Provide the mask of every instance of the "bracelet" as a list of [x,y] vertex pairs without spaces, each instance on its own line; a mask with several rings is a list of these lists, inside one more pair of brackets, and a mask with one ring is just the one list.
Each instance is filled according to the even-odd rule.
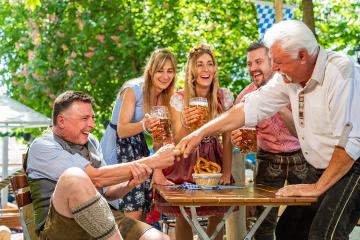
[[184,121],[183,117],[183,113],[180,114],[180,119],[182,126],[183,126],[188,129],[192,128],[191,127],[185,124]]
[[151,135],[147,130],[145,125],[145,121],[143,120],[141,121],[142,123],[143,132],[148,135],[151,136]]

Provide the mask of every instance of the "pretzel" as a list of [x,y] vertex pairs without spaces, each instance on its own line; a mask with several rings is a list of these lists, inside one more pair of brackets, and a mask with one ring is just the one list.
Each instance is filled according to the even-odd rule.
[[219,173],[221,172],[221,168],[217,163],[209,161],[201,157],[199,157],[196,162],[195,166],[194,167],[194,172],[197,174],[202,174],[215,173]]

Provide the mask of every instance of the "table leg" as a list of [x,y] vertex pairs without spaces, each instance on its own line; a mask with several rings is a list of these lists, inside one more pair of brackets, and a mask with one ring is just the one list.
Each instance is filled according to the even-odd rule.
[[273,206],[266,206],[264,210],[259,217],[255,223],[249,231],[245,237],[244,240],[251,240],[253,237],[255,233],[263,221],[269,213]]
[[214,240],[221,229],[225,224],[226,219],[228,218],[233,211],[234,207],[235,206],[230,207],[226,213],[224,215],[222,220],[217,226],[214,232],[210,238],[209,237],[200,224],[198,220],[198,218],[195,206],[191,206],[189,207],[191,212],[191,219],[190,217],[185,210],[185,207],[181,206],[180,205],[180,210],[182,214],[186,220],[198,235],[201,240]]

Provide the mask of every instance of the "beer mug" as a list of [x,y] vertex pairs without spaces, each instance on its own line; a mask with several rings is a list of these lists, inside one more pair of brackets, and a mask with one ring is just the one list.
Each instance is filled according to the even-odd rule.
[[209,118],[208,102],[206,98],[200,97],[193,97],[195,98],[191,98],[189,102],[189,107],[193,108],[194,107],[200,109],[200,117],[194,122],[189,125],[191,131],[193,131],[197,129],[201,126],[208,122]]
[[152,132],[152,134],[153,142],[162,146],[163,145],[174,142],[172,140],[172,139],[170,116],[168,109],[166,106],[153,106],[150,113],[151,116],[155,116],[159,118],[159,122],[154,128]]
[[257,139],[256,130],[255,128],[251,128],[243,127],[244,128],[240,128],[242,140],[236,145],[239,149],[241,153],[246,154],[252,153],[256,153],[257,149]]

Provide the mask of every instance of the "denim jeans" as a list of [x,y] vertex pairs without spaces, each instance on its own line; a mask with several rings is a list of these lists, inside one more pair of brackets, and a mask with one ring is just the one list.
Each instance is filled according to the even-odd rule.
[[[257,161],[255,177],[255,183],[267,185],[276,188],[280,188],[284,186],[285,180],[287,180],[289,184],[295,184],[302,183],[307,173],[306,162],[302,153],[301,150],[290,153],[279,153],[277,154],[264,151],[260,149],[257,154]],[[277,220],[278,208],[274,206],[255,234],[255,240],[274,240],[274,232]],[[256,216],[259,217],[264,208],[262,207],[256,207]]]
[[[304,207],[288,206],[280,218],[276,228],[276,240],[290,240],[318,240],[337,239],[335,240],[349,239],[349,235],[355,226],[360,216],[360,160],[358,159],[348,173],[319,198],[316,204],[308,207]],[[312,168],[306,180],[306,183],[313,183],[317,181],[321,174],[316,177],[317,173],[322,171]]]

